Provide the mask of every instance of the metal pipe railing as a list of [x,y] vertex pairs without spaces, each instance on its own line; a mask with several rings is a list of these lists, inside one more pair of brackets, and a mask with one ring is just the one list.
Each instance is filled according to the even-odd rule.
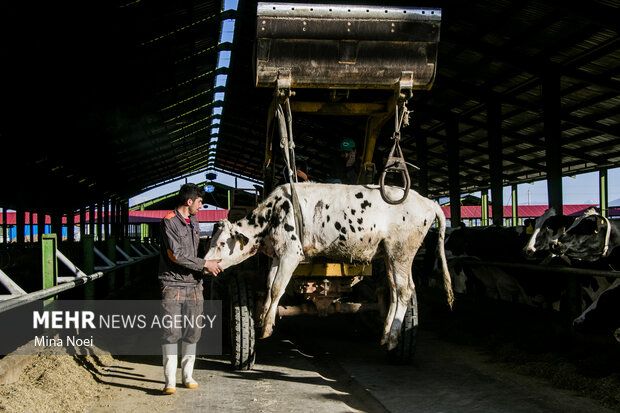
[[[81,285],[83,285],[100,278],[106,274],[139,263],[148,259],[159,255],[156,251],[145,254],[139,251],[134,245],[130,247],[140,255],[137,257],[130,256],[123,251],[118,249],[127,260],[125,261],[119,261],[115,264],[101,253],[98,254],[107,264],[113,264],[106,267],[99,267],[97,271],[88,275],[81,270],[63,254],[57,249],[55,249],[55,256],[60,261],[76,276],[74,277],[57,277],[56,281],[58,285],[43,289],[30,293],[23,293],[14,297],[0,301],[0,313],[34,301],[48,298]],[[10,277],[5,277],[12,282]]]

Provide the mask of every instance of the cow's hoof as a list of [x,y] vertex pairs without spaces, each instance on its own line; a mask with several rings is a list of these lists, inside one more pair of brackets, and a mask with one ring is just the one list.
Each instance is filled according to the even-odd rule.
[[263,327],[262,333],[261,335],[261,339],[263,339],[267,338],[271,336],[273,332],[273,328],[271,327]]

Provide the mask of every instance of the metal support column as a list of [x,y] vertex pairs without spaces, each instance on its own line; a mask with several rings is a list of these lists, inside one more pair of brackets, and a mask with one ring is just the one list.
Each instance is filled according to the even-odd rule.
[[104,238],[107,240],[110,235],[110,202],[111,201],[107,200],[103,202],[103,223],[104,227],[103,232]]
[[489,224],[489,212],[488,207],[489,209],[488,198],[488,189],[483,189],[481,192],[481,226],[488,226]]
[[62,216],[60,213],[54,212],[51,216],[51,233],[56,234],[59,242],[62,242]]
[[[85,235],[81,241],[83,248],[83,273],[90,274],[94,273],[94,236],[91,234]],[[84,299],[91,300],[95,298],[95,290],[94,283],[87,283],[84,288]]]
[[561,118],[560,79],[559,75],[555,74],[546,74],[543,78],[542,86],[544,119],[544,127],[546,158],[546,166],[549,206],[555,208],[557,213],[563,214],[562,173],[561,134]]
[[[45,233],[45,226],[46,216],[44,212],[40,211],[37,213],[37,217],[38,237],[38,241],[42,243],[42,238]],[[31,217],[32,219],[32,214]]]
[[97,231],[98,236],[97,240],[99,241],[103,241],[104,239],[104,202],[99,202],[98,205],[98,210]]
[[125,238],[129,236],[129,210],[127,201],[123,201],[121,209],[122,221],[122,233]]
[[449,179],[450,204],[451,218],[451,227],[455,228],[460,225],[461,221],[460,188],[460,175],[459,171],[460,167],[459,158],[459,123],[456,119],[448,123],[447,132],[448,171]]
[[[112,236],[108,236],[106,239],[106,255],[109,260],[115,263],[117,262],[116,255],[116,237]],[[113,292],[116,287],[116,272],[112,272],[108,274],[108,291]]]
[[604,217],[608,217],[609,200],[608,199],[608,172],[607,168],[599,170],[599,202],[601,213]]
[[30,238],[29,240],[30,242],[34,242],[34,225],[33,220],[34,222],[34,216],[32,212],[27,212],[28,219],[26,220],[28,223],[27,225]]
[[503,149],[501,125],[501,102],[498,100],[492,100],[487,103],[487,120],[489,161],[492,208],[492,220],[494,225],[503,225]]
[[2,233],[3,241],[4,243],[8,243],[8,224],[7,220],[8,218],[7,209],[3,207],[2,212]]
[[25,218],[24,211],[20,209],[16,209],[16,240],[18,244],[23,243],[24,243],[25,239],[24,236],[25,222]]
[[513,184],[511,188],[512,210],[512,219],[511,226],[516,226],[519,224],[518,221],[519,217],[518,216],[518,200],[517,185]]
[[94,238],[96,235],[95,231],[96,213],[96,209],[94,204],[91,204],[89,208],[89,235],[90,235]]
[[75,211],[70,211],[67,215],[67,239],[70,243],[75,241],[75,236],[74,232],[75,228]]
[[86,235],[87,231],[86,230],[87,226],[86,221],[86,211],[84,207],[83,206],[80,210],[79,216],[80,232],[80,241],[82,241]]
[[[124,237],[122,241],[122,249],[127,256],[131,256],[131,248],[130,241],[128,237]],[[130,267],[126,267],[124,271],[124,286],[126,287],[130,286],[131,282],[131,273],[132,269]]]
[[[58,264],[56,250],[57,252],[57,235],[54,233],[41,235],[42,253],[42,289],[47,289],[53,287],[57,284],[58,272]],[[47,300],[54,300],[53,296]]]
[[118,228],[118,220],[117,222],[118,214],[118,202],[116,199],[112,199],[110,205],[111,226],[111,230],[110,234],[115,237],[117,238],[119,237]]

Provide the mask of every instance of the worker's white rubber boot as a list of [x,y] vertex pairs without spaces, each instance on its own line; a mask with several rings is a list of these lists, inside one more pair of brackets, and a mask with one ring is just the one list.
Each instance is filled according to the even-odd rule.
[[196,344],[191,344],[184,342],[182,344],[182,357],[181,362],[182,378],[184,386],[191,389],[198,387],[198,383],[192,378],[194,365],[195,361],[196,348]]
[[162,345],[163,363],[164,369],[164,373],[165,385],[163,390],[163,394],[174,394],[176,391],[176,382],[177,360],[177,343],[173,344],[166,344]]

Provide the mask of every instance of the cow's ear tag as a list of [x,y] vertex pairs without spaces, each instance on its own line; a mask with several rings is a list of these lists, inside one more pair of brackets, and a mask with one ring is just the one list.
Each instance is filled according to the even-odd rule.
[[561,234],[562,232],[562,234],[566,232],[566,228],[565,227],[561,227],[560,232]]
[[599,229],[595,229],[594,232],[596,234],[598,234],[599,231],[597,230]]
[[531,225],[533,224],[529,224],[527,228],[526,229],[526,234],[529,235],[533,234],[534,230],[533,226]]
[[604,226],[605,222],[604,220],[603,220],[601,220],[601,224],[603,224]]

